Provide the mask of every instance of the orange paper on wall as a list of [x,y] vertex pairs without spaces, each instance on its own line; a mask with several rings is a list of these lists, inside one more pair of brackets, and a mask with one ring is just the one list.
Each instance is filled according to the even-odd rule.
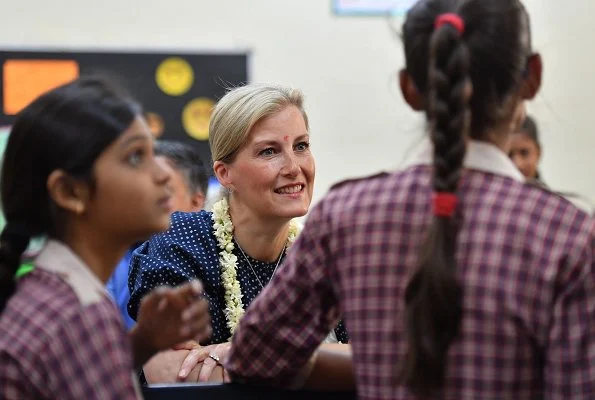
[[73,60],[37,60],[15,59],[5,61],[3,68],[3,102],[4,114],[9,115],[13,115],[19,112],[31,102],[40,95],[52,89],[75,79],[79,76],[79,66],[77,62]]

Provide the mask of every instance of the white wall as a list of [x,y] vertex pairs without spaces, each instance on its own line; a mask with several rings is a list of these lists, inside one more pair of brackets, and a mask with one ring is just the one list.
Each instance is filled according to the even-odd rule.
[[[43,0],[5,1],[2,5],[3,20],[0,24],[0,47],[121,49],[250,50],[252,55],[250,75],[252,80],[283,83],[302,88],[306,94],[312,129],[314,150],[318,163],[318,176],[315,199],[319,199],[332,183],[348,177],[368,174],[397,166],[412,143],[419,139],[423,125],[421,118],[407,109],[401,99],[395,78],[403,60],[400,42],[392,34],[385,19],[333,17],[329,0],[57,0],[50,2]],[[595,200],[595,180],[591,178],[595,165],[592,155],[595,148],[595,135],[590,133],[595,124],[594,100],[595,82],[591,45],[595,4],[590,0],[575,0],[565,5],[556,0],[526,0],[533,20],[535,46],[543,53],[545,61],[545,80],[542,95],[529,107],[540,123],[545,150],[542,172],[548,183],[558,189],[578,191]]]

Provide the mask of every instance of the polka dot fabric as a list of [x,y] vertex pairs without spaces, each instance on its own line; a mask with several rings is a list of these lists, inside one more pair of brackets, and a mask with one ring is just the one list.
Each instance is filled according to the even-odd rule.
[[[213,331],[211,343],[225,343],[231,335],[223,311],[225,307],[224,290],[221,281],[217,242],[213,233],[211,212],[202,211],[197,213],[173,213],[169,230],[153,237],[135,250],[131,261],[128,285],[131,295],[128,305],[128,312],[132,318],[136,319],[140,302],[143,296],[156,287],[163,285],[175,286],[194,278],[198,278],[202,281],[207,299],[209,300]],[[271,278],[277,262],[267,263],[246,256],[253,267],[253,271],[244,257],[236,246],[234,253],[238,258],[237,274],[243,297],[244,306],[247,307],[262,290],[259,280],[266,285]],[[342,323],[336,328],[337,340],[344,342],[349,341]],[[283,258],[279,267],[282,268]],[[254,274],[258,274],[258,280]]]

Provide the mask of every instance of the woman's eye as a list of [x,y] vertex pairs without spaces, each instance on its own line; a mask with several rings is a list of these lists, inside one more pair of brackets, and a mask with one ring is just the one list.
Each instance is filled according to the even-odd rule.
[[305,151],[305,150],[309,149],[310,145],[308,142],[299,142],[295,147],[296,150],[299,151]]
[[264,156],[269,156],[274,155],[274,151],[275,152],[273,148],[269,148],[262,150],[259,154],[259,155]]

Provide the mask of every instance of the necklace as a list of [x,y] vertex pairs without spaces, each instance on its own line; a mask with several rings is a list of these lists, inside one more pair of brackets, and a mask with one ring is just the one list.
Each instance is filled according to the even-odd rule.
[[[225,307],[224,312],[227,322],[227,326],[233,335],[236,327],[244,313],[243,297],[237,275],[237,263],[238,259],[233,252],[235,247],[233,241],[233,235],[234,227],[229,214],[229,205],[225,197],[213,205],[213,211],[212,215],[213,223],[213,233],[217,240],[219,251],[219,261],[221,269],[221,281],[225,291]],[[295,241],[301,229],[301,225],[294,220],[290,220],[287,240],[285,248],[286,253]],[[281,262],[279,258],[277,265]]]
[[[260,285],[261,289],[264,289],[264,285],[265,286],[261,280],[256,273],[250,261],[241,247],[236,240],[236,244],[243,256],[254,276],[257,280]],[[272,278],[273,278],[282,258],[282,257],[286,250],[286,244],[283,249],[278,258],[277,262],[270,279],[269,278],[269,283]]]

